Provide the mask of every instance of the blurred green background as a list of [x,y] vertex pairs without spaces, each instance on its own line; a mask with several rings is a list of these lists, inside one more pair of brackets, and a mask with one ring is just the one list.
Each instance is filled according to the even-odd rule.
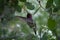
[[[60,0],[0,0],[0,40],[60,40]],[[20,16],[25,17],[27,16],[27,14],[26,10],[33,15],[32,16],[32,17],[35,23],[36,23],[37,31],[36,29],[37,33],[36,36],[33,31],[26,22],[24,22],[18,18],[14,17],[16,16]],[[25,7],[25,11],[24,9]]]

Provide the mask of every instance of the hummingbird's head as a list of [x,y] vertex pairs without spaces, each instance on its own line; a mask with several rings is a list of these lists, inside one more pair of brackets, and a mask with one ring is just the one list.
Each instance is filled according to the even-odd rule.
[[28,18],[32,19],[32,16],[29,12],[27,15],[27,19]]

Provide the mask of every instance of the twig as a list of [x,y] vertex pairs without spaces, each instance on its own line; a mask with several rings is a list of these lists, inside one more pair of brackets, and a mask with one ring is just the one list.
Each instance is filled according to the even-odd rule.
[[40,7],[38,7],[34,13],[33,15],[36,14]]
[[[40,1],[37,0],[40,6],[40,7],[39,6],[33,14],[34,16],[40,8],[41,7],[42,8],[45,10],[42,6],[40,2]],[[28,13],[29,13],[26,9],[25,5],[24,4],[23,9]]]
[[[37,12],[40,8],[39,6],[34,13],[33,14],[33,15],[37,13]],[[26,9],[25,5],[24,4],[23,9],[28,13],[29,13]]]
[[34,13],[35,15],[37,12],[40,8],[40,7],[44,9],[45,12],[45,8],[42,7],[41,2],[37,0],[40,6],[39,9],[38,7]]
[[45,10],[45,9],[46,8],[42,7],[41,2],[37,0],[41,8]]

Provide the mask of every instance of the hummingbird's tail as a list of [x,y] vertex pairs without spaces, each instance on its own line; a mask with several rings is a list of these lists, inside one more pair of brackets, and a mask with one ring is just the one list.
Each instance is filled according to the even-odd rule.
[[36,27],[34,27],[33,30],[36,35]]

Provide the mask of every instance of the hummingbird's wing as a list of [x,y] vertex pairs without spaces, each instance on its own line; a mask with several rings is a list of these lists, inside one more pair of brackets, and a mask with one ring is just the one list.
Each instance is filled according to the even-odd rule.
[[16,18],[17,18],[23,22],[26,22],[26,19],[28,18],[20,16],[16,16]]

